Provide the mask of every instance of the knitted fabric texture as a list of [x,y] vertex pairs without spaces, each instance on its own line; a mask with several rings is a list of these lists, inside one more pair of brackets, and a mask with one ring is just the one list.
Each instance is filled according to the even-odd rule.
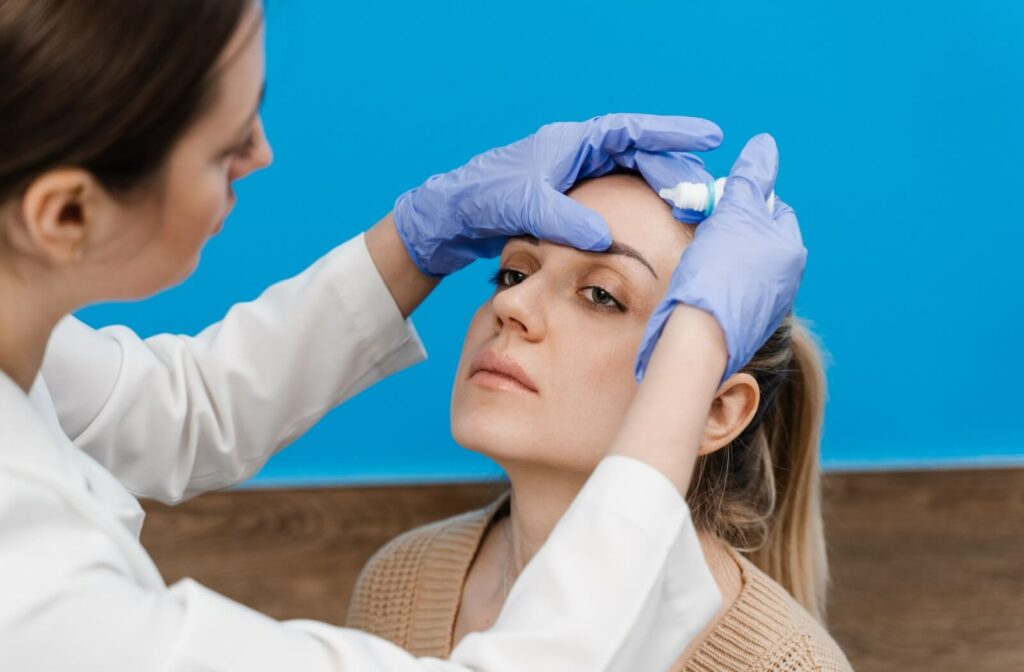
[[[508,502],[507,494],[489,506],[409,531],[389,542],[371,558],[358,579],[349,606],[347,624],[389,640],[418,656],[447,658],[453,647],[454,628],[467,575],[487,530]],[[742,588],[733,604],[689,658],[670,672],[847,672],[853,669],[831,636],[784,588],[733,549],[729,549],[741,570]]]

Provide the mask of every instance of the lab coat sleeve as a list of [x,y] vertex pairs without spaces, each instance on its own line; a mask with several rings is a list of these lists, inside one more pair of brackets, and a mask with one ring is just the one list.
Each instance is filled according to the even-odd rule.
[[224,319],[194,337],[162,334],[144,340],[123,326],[94,330],[72,317],[65,318],[51,336],[42,371],[64,432],[136,494],[172,503],[204,491],[226,487],[250,477],[278,450],[299,436],[333,407],[386,376],[426,357],[413,325],[401,315],[371,259],[361,235],[332,251],[298,276],[273,285],[254,301],[233,306]]
[[115,532],[103,529],[102,519],[87,515],[88,502],[66,488],[48,482],[50,475],[0,468],[0,618],[0,669],[165,672],[374,672],[532,672],[665,670],[719,609],[722,601],[704,559],[685,503],[666,478],[647,465],[621,457],[603,461],[547,541],[518,579],[494,628],[467,636],[448,660],[417,659],[392,644],[362,632],[309,621],[278,622],[186,580],[169,589],[138,585]]

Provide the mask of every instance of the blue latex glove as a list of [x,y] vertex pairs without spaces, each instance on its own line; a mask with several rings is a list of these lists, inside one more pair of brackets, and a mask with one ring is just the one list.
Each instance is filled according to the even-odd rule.
[[[765,200],[774,187],[778,166],[777,148],[771,135],[763,134],[750,139],[732,168],[722,197],[711,216],[697,226],[694,239],[684,251],[666,294],[649,319],[636,363],[636,379],[641,380],[658,339],[675,305],[682,303],[700,308],[712,314],[722,327],[728,348],[728,361],[721,383],[744,367],[780,325],[792,307],[805,267],[807,255],[794,211],[776,197],[774,212],[769,213]],[[691,168],[684,164],[683,172]]]
[[427,275],[444,276],[471,263],[476,258],[498,256],[508,236],[528,235],[590,251],[604,250],[612,243],[606,222],[597,214],[563,195],[577,180],[607,174],[638,149],[653,152],[710,150],[721,144],[722,132],[713,122],[697,118],[635,114],[610,114],[582,122],[566,122],[547,125],[521,141],[477,155],[461,168],[429,178],[424,184],[401,195],[393,206],[397,229],[414,263]]

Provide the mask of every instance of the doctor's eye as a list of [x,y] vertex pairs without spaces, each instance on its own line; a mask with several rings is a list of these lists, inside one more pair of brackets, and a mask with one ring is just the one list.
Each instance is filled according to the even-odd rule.
[[239,159],[247,159],[255,148],[256,142],[256,135],[254,131],[250,131],[241,145],[237,146],[233,151],[233,156]]
[[499,289],[510,287],[518,284],[524,281],[528,276],[522,272],[507,268],[499,268],[490,276],[490,282]]

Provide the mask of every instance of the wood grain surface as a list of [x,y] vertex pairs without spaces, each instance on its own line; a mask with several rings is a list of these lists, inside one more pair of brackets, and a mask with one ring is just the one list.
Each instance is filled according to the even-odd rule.
[[[857,670],[913,672],[1024,670],[1024,469],[827,474],[825,478],[826,521],[833,581],[829,610],[830,628]],[[309,618],[343,624],[349,592],[363,563],[383,543],[406,529],[481,506],[501,493],[501,484],[463,484],[459,485],[233,491],[206,495],[174,508],[148,502],[143,540],[169,583],[187,576],[276,618]]]

